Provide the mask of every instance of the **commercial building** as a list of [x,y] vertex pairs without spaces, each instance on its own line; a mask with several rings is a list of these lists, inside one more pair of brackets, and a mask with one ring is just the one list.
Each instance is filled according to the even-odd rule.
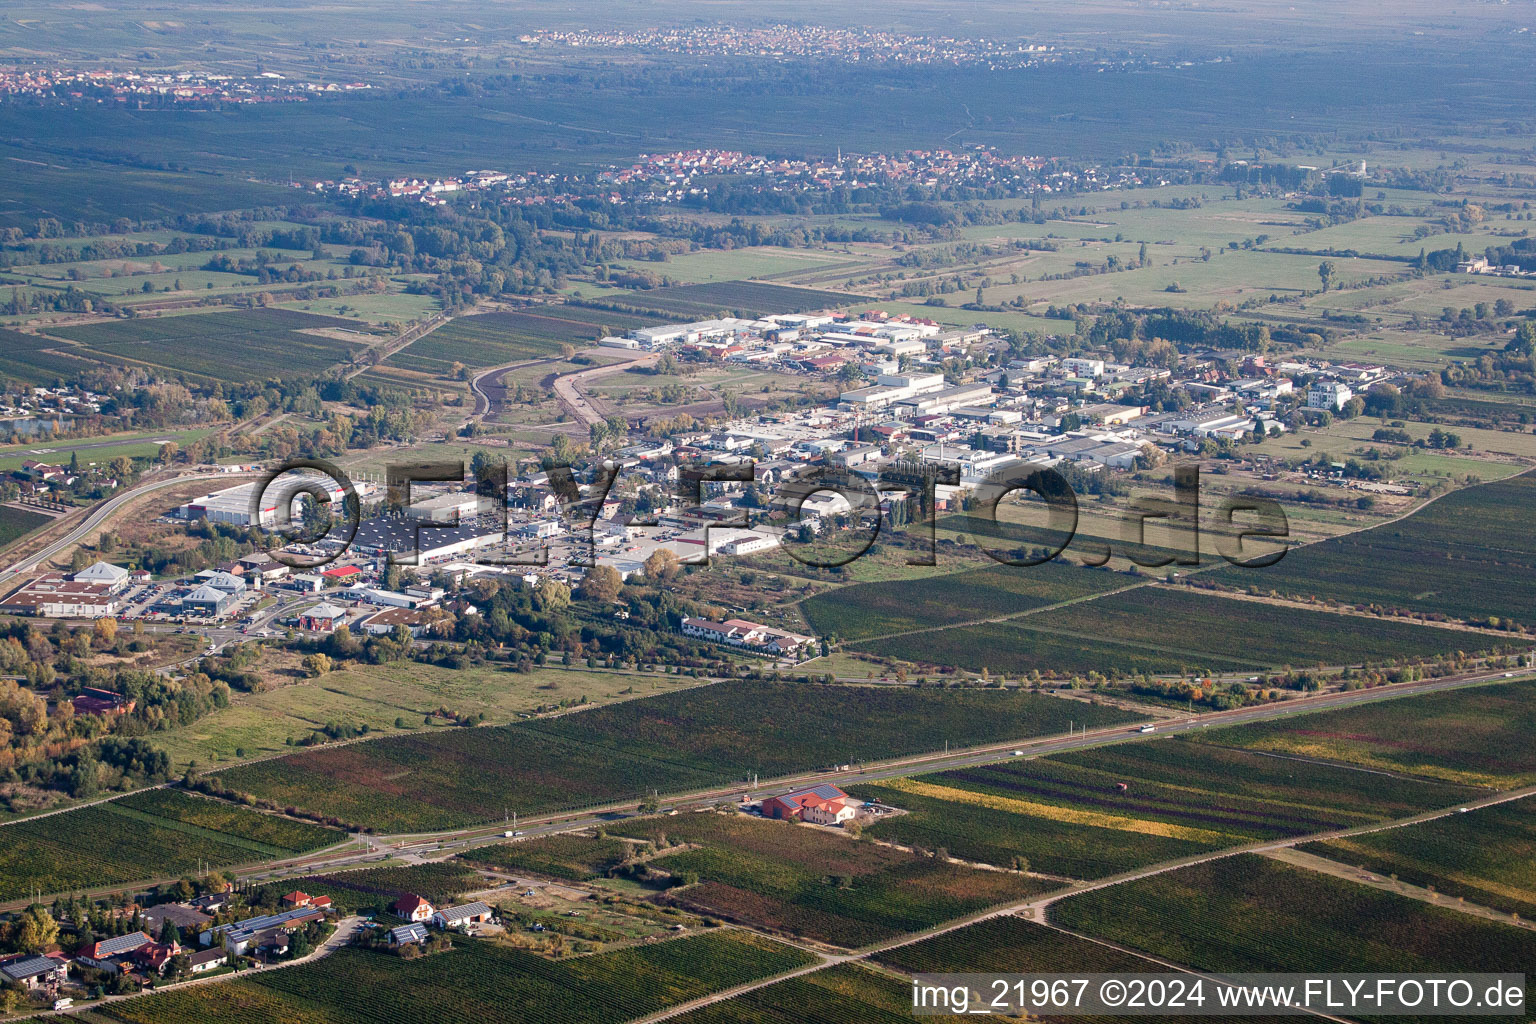
[[1353,397],[1353,391],[1346,385],[1337,381],[1319,381],[1312,384],[1307,393],[1307,408],[1323,410],[1338,411]]
[[116,585],[105,583],[79,582],[72,577],[58,573],[48,573],[24,584],[0,601],[0,613],[53,618],[100,618],[116,614],[122,604]]
[[800,820],[818,824],[839,825],[856,816],[861,802],[850,797],[836,785],[822,784],[780,796],[766,799],[760,804],[763,816],[779,820]]

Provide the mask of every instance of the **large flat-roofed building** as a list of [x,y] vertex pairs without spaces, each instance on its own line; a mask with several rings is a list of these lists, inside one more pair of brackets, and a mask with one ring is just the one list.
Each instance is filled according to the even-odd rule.
[[721,318],[690,323],[637,329],[628,336],[646,349],[655,349],[677,344],[696,344],[707,341],[745,336],[755,332],[761,328],[760,322],[735,318]]
[[[470,519],[455,525],[430,523],[417,519],[383,517],[361,521],[350,546],[351,555],[380,557],[392,554],[407,556],[415,551],[423,561],[447,557],[499,544],[502,539],[501,524]],[[340,542],[346,538],[343,532],[332,532],[330,539]]]
[[50,618],[98,618],[115,615],[121,606],[121,600],[113,586],[105,583],[80,582],[64,574],[49,573],[30,581],[12,592],[0,602],[0,612]]
[[[269,484],[261,495],[261,508],[255,508],[260,480],[213,492],[190,501],[177,508],[174,513],[176,517],[189,520],[206,519],[238,526],[274,526],[278,520],[277,511],[284,496],[292,503],[308,485],[317,483],[324,487],[333,504],[341,502],[345,493],[333,480],[320,474],[292,472],[278,477]],[[358,484],[354,489],[361,494],[365,488]]]

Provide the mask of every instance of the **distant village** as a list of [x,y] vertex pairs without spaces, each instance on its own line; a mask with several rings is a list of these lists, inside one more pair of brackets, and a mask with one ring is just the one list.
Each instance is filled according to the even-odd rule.
[[615,205],[638,204],[657,205],[676,204],[709,196],[713,179],[735,179],[758,191],[791,194],[891,186],[1004,188],[1011,194],[1051,194],[1130,188],[1168,183],[1164,172],[1127,166],[1066,166],[1041,156],[1005,156],[990,147],[977,146],[958,151],[944,149],[865,154],[843,154],[819,160],[771,158],[736,151],[705,149],[641,155],[627,167],[613,166],[593,176],[526,171],[474,170],[439,178],[401,178],[373,181],[357,177],[313,182],[310,186],[317,193],[346,197],[407,198],[432,206],[447,204],[456,193],[491,195],[516,205],[562,204],[589,198]]
[[292,80],[277,72],[267,71],[250,76],[236,76],[202,71],[148,72],[21,66],[0,69],[0,102],[9,99],[53,100],[121,104],[126,105],[167,102],[179,104],[302,102],[315,95],[363,91],[372,88],[366,82],[326,83]]

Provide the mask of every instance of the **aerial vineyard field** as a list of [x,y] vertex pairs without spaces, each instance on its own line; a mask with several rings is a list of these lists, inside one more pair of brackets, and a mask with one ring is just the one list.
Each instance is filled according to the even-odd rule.
[[572,306],[545,306],[536,311],[484,313],[457,318],[417,340],[385,360],[385,364],[446,377],[455,362],[473,368],[558,355],[566,343],[582,349],[595,343],[606,331],[620,333],[661,322],[654,318],[632,314],[612,313]]
[[1147,971],[1154,967],[1143,957],[1013,916],[1000,916],[940,935],[877,953],[878,961],[907,973],[937,973],[960,972],[1042,973],[1076,971],[1106,973]]
[[600,876],[621,863],[632,850],[631,845],[617,840],[576,835],[562,834],[509,843],[480,847],[460,855],[459,859],[477,866],[499,869],[515,869],[579,881]]
[[239,381],[319,373],[347,360],[362,349],[362,338],[355,342],[300,332],[317,328],[337,328],[356,332],[357,322],[284,309],[272,308],[110,321],[55,329],[49,333],[78,342],[89,356],[117,362],[130,361],[213,379]]
[[346,839],[346,834],[336,829],[271,814],[263,814],[222,802],[168,789],[155,789],[140,792],[121,799],[116,804],[167,819],[296,853],[302,853],[332,845]]
[[1090,639],[1029,628],[1029,617],[1003,622],[949,628],[851,644],[851,649],[923,664],[957,666],[979,672],[984,669],[995,675],[1019,676],[1038,671],[1047,678],[1066,678],[1095,672],[1114,677],[1145,674],[1254,671],[1263,667],[1257,662],[1211,656],[1195,651],[1181,652],[1151,649],[1144,645],[1122,644],[1098,637]]
[[1442,893],[1529,918],[1536,915],[1536,809],[1528,798],[1410,826],[1305,845],[1303,850],[1416,885],[1432,887]]
[[1026,618],[1027,626],[1083,636],[1112,636],[1116,641],[1200,652],[1217,658],[1236,659],[1268,665],[1353,664],[1435,656],[1454,651],[1477,651],[1501,645],[1502,639],[1491,635],[1221,598],[1206,592],[1164,587],[1148,587],[1096,599]]
[[1080,727],[1130,721],[1136,716],[1116,709],[1068,702],[1015,690],[949,690],[795,684],[744,681],[714,685],[513,726],[391,738],[302,753],[238,768],[220,776],[226,786],[384,830],[443,828],[501,818],[507,808],[526,814],[639,798],[654,789],[663,793],[731,784],[755,773],[769,777],[842,763],[1065,732],[1070,721]]
[[[166,791],[134,795],[120,800],[0,826],[0,899],[14,898],[35,890],[47,893],[182,874],[196,870],[200,864],[210,868],[287,856],[345,839],[343,833],[276,818],[243,808],[223,807],[199,797]],[[298,845],[288,846],[266,841],[278,838]],[[112,842],[103,844],[102,836],[112,836]]]
[[[898,979],[858,965],[844,964],[760,988],[729,1000],[696,1009],[673,1019],[679,1024],[909,1024],[913,1020],[911,988]],[[952,1023],[962,1018],[943,1015],[921,1019]]]
[[484,886],[481,877],[466,865],[449,861],[387,867],[377,867],[338,871],[300,877],[286,877],[280,882],[270,884],[269,888],[281,890],[277,895],[301,888],[316,895],[329,895],[340,912],[347,913],[369,910],[384,912],[395,899],[406,893],[421,895],[437,906],[452,905],[461,894]]
[[801,606],[818,635],[853,641],[880,634],[1008,615],[1125,585],[1128,579],[1110,572],[1073,566],[1061,561],[1030,567],[995,566],[922,579],[871,583],[839,588],[808,599]]
[[1051,906],[1052,922],[1188,966],[1211,971],[1289,971],[1428,972],[1457,970],[1526,973],[1536,960],[1536,934],[1253,855],[1241,855],[1070,897]]
[[1282,721],[1234,727],[1201,738],[1210,742],[1262,751],[1330,759],[1377,769],[1407,772],[1459,784],[1505,788],[1536,783],[1536,751],[1529,739],[1536,727],[1536,683],[1529,680],[1456,689],[1401,699],[1382,700],[1348,708],[1298,716]]
[[1536,537],[1528,527],[1529,511],[1536,496],[1536,476],[1528,473],[1499,482],[1468,488],[1440,498],[1405,519],[1291,551],[1279,564],[1262,570],[1222,569],[1210,577],[1234,588],[1259,588],[1287,595],[1315,595],[1345,602],[1469,619],[1497,618],[1528,624],[1536,622],[1530,610],[1536,606]]
[[128,1024],[188,1024],[216,1019],[228,1024],[376,1024],[384,1020],[406,1024],[491,1020],[517,1024],[618,1024],[690,1000],[810,963],[809,953],[736,930],[729,930],[555,962],[484,940],[456,938],[454,950],[410,961],[371,951],[344,949],[315,963],[110,1005],[103,1011]]
[[70,379],[95,365],[99,357],[80,348],[56,340],[16,331],[0,329],[0,376],[34,385],[53,385],[56,381]]
[[[1455,651],[1477,651],[1503,646],[1504,639],[1487,634],[1285,607],[1160,586],[1145,586],[998,623],[946,629],[854,644],[855,649],[920,662],[948,663],[1011,674],[1037,671],[1057,677],[1094,671],[1110,674],[1256,670],[1284,665],[1352,664],[1432,657]],[[923,610],[923,584],[892,585],[892,601],[907,587],[917,592],[916,611],[906,620],[898,612],[861,619],[856,610],[828,621],[871,633],[919,626],[925,614],[942,623],[945,616],[977,618],[989,613],[953,604],[930,613]],[[821,609],[851,600],[877,584],[835,591],[808,601],[805,607],[814,624]],[[996,617],[1021,611],[1019,599],[1000,593],[992,599]],[[951,586],[947,595],[937,586],[934,598],[966,602],[973,598]],[[1101,571],[1077,569],[1068,571],[1099,575],[1109,586],[1118,578]],[[1039,569],[1002,570],[1024,575]]]
[[651,863],[679,877],[698,877],[699,883],[670,891],[667,898],[690,908],[765,928],[850,947],[865,945],[904,932],[918,930],[992,905],[1022,899],[1047,887],[1047,883],[1018,874],[970,869],[931,857],[853,840],[837,829],[709,813],[626,822],[617,831],[650,840],[660,848],[687,845],[681,852],[666,853]]
[[944,848],[967,859],[1007,866],[1021,856],[1037,871],[1080,878],[1097,878],[1150,863],[1269,838],[1308,834],[1380,821],[1454,804],[1475,792],[1463,787],[1390,778],[1345,767],[1286,760],[1174,739],[1121,745],[853,787],[850,793],[909,811],[871,825],[873,835],[901,843]]
[[9,506],[0,506],[0,547],[7,545],[46,524],[52,521],[51,517],[38,513]]

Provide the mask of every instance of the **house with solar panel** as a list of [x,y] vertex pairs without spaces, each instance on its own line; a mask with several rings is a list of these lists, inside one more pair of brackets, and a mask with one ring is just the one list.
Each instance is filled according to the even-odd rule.
[[288,935],[299,928],[324,919],[330,903],[327,897],[312,898],[308,904],[281,913],[256,917],[206,930],[200,934],[200,945],[211,945],[217,940],[230,955],[237,956],[245,955],[249,950],[265,947],[277,949],[286,948]]
[[82,947],[77,954],[77,960],[87,966],[116,974],[123,970],[131,954],[142,947],[153,944],[154,940],[144,931],[137,931],[124,935],[100,940]]
[[432,924],[439,929],[450,930],[469,930],[471,926],[490,921],[493,915],[492,907],[483,902],[478,901],[467,904],[438,910],[432,915]]
[[68,961],[50,956],[20,956],[0,963],[0,981],[20,986],[28,992],[42,992],[55,996],[68,975]]
[[849,796],[836,785],[822,784],[762,801],[761,809],[765,817],[781,820],[804,821],[808,823],[839,826],[855,817],[862,802]]
[[393,928],[388,934],[389,945],[393,948],[422,943],[427,940],[429,933],[425,924],[413,923]]

